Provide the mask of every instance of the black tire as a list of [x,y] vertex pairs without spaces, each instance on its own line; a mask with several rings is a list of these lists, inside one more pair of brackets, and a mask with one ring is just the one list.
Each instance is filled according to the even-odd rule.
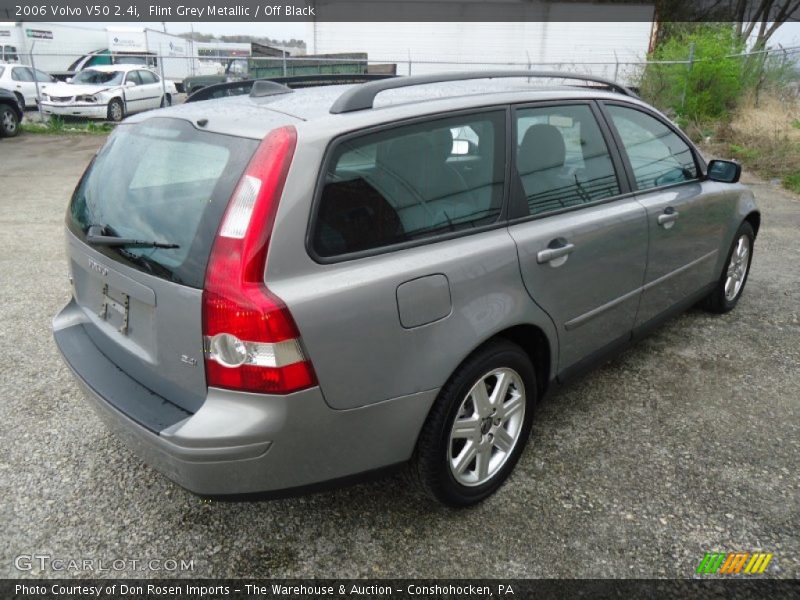
[[4,104],[0,104],[0,137],[14,137],[18,135],[20,130],[20,120],[18,115],[12,107]]
[[172,106],[172,98],[170,94],[167,94],[163,96],[162,97],[160,105],[161,108],[168,107]]
[[15,95],[17,99],[17,103],[20,109],[20,111],[24,112],[26,108],[26,103],[23,95],[19,93],[15,92]]
[[[750,222],[744,221],[737,230],[726,258],[720,278],[712,292],[699,303],[700,307],[710,312],[718,314],[726,313],[734,308],[743,294],[750,270],[754,249],[755,234]],[[738,290],[733,297],[726,296],[726,283],[728,279],[728,272],[731,265],[731,259],[741,239],[744,235],[749,241],[749,245],[746,268]]]
[[[523,451],[530,433],[536,397],[536,378],[534,369],[528,356],[519,346],[505,340],[496,340],[488,343],[474,353],[461,364],[440,392],[421,431],[410,467],[411,477],[428,496],[450,506],[462,507],[476,504],[494,493],[508,477]],[[465,399],[475,384],[488,373],[499,368],[511,369],[518,374],[524,389],[524,416],[515,444],[503,462],[487,481],[474,485],[466,485],[456,480],[450,465],[451,450],[450,443],[450,432]],[[473,463],[477,472],[477,463]]]
[[113,98],[109,103],[107,111],[107,117],[108,121],[117,122],[122,121],[125,115],[125,112],[123,104],[121,100],[117,98]]

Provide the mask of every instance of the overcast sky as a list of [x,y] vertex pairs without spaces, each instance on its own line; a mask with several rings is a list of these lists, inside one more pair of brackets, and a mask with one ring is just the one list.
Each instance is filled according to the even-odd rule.
[[[195,32],[209,33],[219,35],[248,35],[268,37],[274,39],[305,39],[307,34],[306,23],[220,22],[194,22]],[[786,23],[778,30],[771,40],[772,45],[779,44],[785,47],[800,45],[800,23]],[[167,32],[176,34],[190,31],[191,22],[166,22]],[[128,24],[134,26],[141,26],[161,30],[163,27],[161,22],[139,22]],[[103,28],[109,25],[123,25],[119,23],[114,24],[94,22],[96,23],[76,23],[82,25]],[[346,22],[339,25],[346,28]]]

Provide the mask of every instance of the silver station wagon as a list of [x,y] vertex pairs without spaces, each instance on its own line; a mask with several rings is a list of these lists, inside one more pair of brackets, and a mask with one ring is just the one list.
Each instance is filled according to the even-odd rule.
[[119,126],[86,170],[71,199],[65,223],[72,298],[53,321],[55,341],[100,416],[141,458],[192,492],[210,496],[307,489],[404,464],[427,493],[450,506],[475,504],[496,491],[515,466],[529,437],[537,401],[582,370],[639,337],[666,318],[698,302],[717,314],[733,308],[743,292],[761,219],[751,192],[739,183],[740,167],[724,160],[708,163],[673,123],[619,84],[587,76],[505,71],[394,78],[354,85],[291,89],[273,82],[256,82],[249,95],[196,102],[131,117]]

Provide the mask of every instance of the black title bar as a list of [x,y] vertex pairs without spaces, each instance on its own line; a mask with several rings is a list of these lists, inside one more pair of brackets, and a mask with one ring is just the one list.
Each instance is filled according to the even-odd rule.
[[593,598],[629,600],[639,598],[780,598],[797,597],[800,587],[798,580],[746,579],[736,577],[727,579],[659,580],[464,580],[451,579],[423,580],[410,579],[402,580],[341,580],[319,579],[295,580],[214,580],[210,579],[178,580],[115,580],[91,579],[49,580],[0,580],[0,597],[21,600],[110,600],[120,598],[158,600],[242,600],[246,599],[293,600],[320,599],[341,600],[379,598],[386,600],[405,599],[420,600],[454,598],[461,600],[481,600],[490,599],[509,600],[565,598]]
[[468,22],[607,21],[611,22],[740,21],[797,19],[798,11],[794,0],[779,0],[769,3],[758,0],[658,0],[651,2],[640,0],[603,0],[597,1],[549,0],[211,0],[197,2],[183,0],[0,0],[0,20],[9,21],[67,22],[74,21],[121,22],[153,21],[240,22],[301,22],[310,20],[336,22],[362,21],[403,22]]

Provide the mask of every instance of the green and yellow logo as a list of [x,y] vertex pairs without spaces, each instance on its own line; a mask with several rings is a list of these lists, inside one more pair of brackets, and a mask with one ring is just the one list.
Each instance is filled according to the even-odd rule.
[[760,553],[738,552],[736,553],[706,553],[696,570],[696,574],[760,574],[764,572],[773,557],[773,553]]

